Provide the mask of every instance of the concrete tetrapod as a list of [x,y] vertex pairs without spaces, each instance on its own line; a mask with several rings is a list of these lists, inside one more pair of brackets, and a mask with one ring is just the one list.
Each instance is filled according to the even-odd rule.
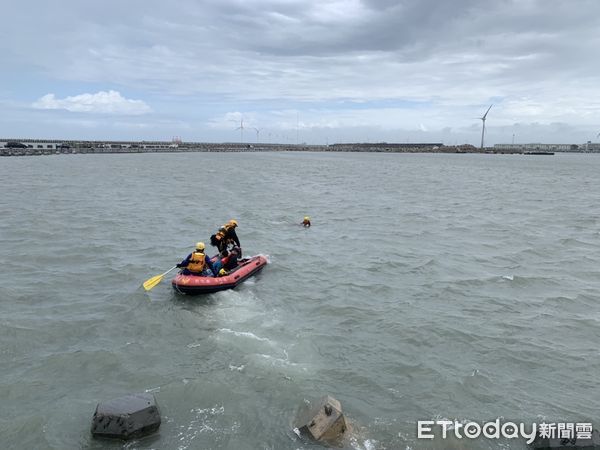
[[137,438],[148,435],[158,430],[161,423],[160,414],[156,400],[152,394],[141,393],[129,395],[103,402],[97,405],[92,421],[91,432],[94,437],[116,438],[125,439]]
[[296,428],[297,434],[327,445],[333,445],[338,446],[346,435],[348,428],[342,409],[340,402],[327,394],[313,407],[308,410],[304,413],[299,415]]

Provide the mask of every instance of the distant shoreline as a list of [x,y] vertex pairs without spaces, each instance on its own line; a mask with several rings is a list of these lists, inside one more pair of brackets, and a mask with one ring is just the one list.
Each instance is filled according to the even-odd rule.
[[[149,153],[215,152],[227,152],[231,153],[242,152],[351,152],[378,153],[456,153],[505,154],[546,154],[550,155],[554,153],[541,151],[533,152],[517,148],[511,149],[499,149],[491,147],[482,149],[470,145],[446,146],[440,143],[358,143],[323,145],[304,145],[251,143],[222,143],[146,142],[59,141],[53,140],[15,140],[1,141],[0,156],[35,156],[59,154],[116,154]],[[27,148],[2,148],[6,142],[27,145]]]

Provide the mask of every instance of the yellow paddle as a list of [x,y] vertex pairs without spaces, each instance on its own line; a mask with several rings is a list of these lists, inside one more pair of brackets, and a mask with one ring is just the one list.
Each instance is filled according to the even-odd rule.
[[144,282],[143,285],[144,289],[147,291],[151,290],[153,288],[161,282],[164,276],[173,270],[177,268],[177,266],[175,266],[170,269],[162,274],[153,277]]

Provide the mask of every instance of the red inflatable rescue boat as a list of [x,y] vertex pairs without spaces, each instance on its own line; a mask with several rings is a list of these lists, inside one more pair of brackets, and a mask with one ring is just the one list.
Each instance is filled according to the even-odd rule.
[[260,271],[268,262],[265,256],[258,255],[252,257],[239,260],[238,266],[230,271],[227,275],[216,277],[208,276],[186,275],[178,274],[172,281],[173,288],[178,292],[190,295],[205,294],[234,288],[253,275]]

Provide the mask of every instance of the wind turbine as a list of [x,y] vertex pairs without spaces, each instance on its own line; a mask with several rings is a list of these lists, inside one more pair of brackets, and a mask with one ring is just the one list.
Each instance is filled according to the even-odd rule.
[[259,135],[260,129],[254,127],[254,130],[256,131],[257,139],[256,141],[258,145],[259,141]]
[[484,146],[484,140],[485,126],[486,116],[493,105],[492,103],[484,115],[480,118],[477,118],[483,121],[482,122],[482,129],[481,146],[481,150],[483,150]]
[[244,126],[243,122],[243,118],[241,118],[240,121],[240,126],[237,128],[235,129],[237,130],[239,129],[241,133],[241,143],[245,142],[244,141],[243,136]]
[[[240,126],[234,129],[237,130],[235,131],[240,130],[241,132],[241,143],[243,143],[243,131],[245,128],[243,122],[243,116],[240,120]],[[228,120],[237,124],[238,123],[237,120],[231,119]]]

